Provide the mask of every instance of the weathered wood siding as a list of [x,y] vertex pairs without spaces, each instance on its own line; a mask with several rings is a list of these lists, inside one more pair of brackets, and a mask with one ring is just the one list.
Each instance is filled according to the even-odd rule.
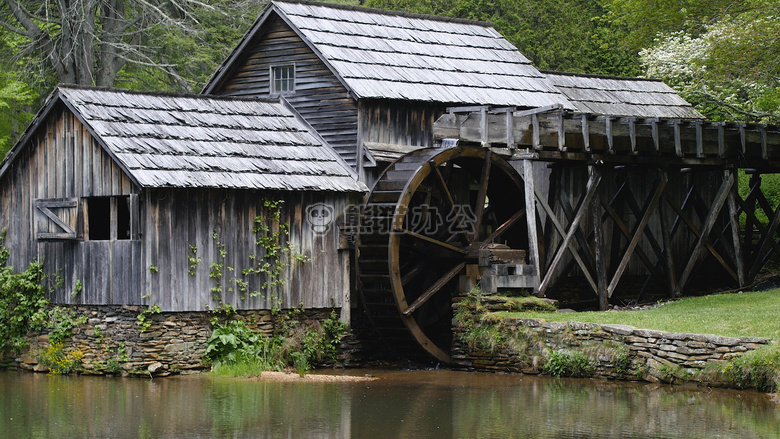
[[[308,192],[289,192],[265,193],[257,191],[182,189],[160,189],[147,192],[143,200],[144,248],[143,268],[145,288],[152,295],[144,300],[146,304],[157,304],[167,311],[179,311],[215,309],[222,302],[240,309],[269,309],[275,305],[274,298],[280,299],[282,308],[290,308],[302,305],[307,308],[341,307],[349,293],[349,254],[347,250],[339,250],[339,230],[335,220],[326,234],[318,235],[313,232],[307,218],[307,207],[320,203],[333,207],[336,215],[341,216],[349,202],[357,203],[344,194]],[[290,225],[289,240],[299,252],[311,260],[304,263],[292,261],[279,277],[285,280],[285,284],[262,290],[259,285],[265,277],[256,275],[244,276],[241,271],[262,260],[263,249],[255,244],[254,220],[258,216],[264,216],[263,201],[265,197],[284,200],[279,222]],[[249,281],[248,292],[259,291],[255,296],[238,291],[235,279]],[[211,268],[212,263],[223,264],[221,277],[215,277]],[[201,258],[191,274],[189,256]],[[220,255],[221,247],[224,251],[224,261]],[[258,255],[253,263],[250,255]],[[211,291],[219,286],[222,291]],[[198,252],[193,254],[191,246]]]
[[433,123],[446,111],[446,105],[439,103],[427,103],[403,101],[379,100],[368,100],[364,99],[359,102],[360,116],[360,141],[426,147],[433,146]]
[[[673,168],[668,171],[668,181],[659,209],[655,210],[649,220],[647,227],[659,246],[663,247],[663,226],[670,230],[675,221],[680,222],[675,211],[663,200],[667,198],[677,206],[682,206],[687,193],[692,186],[696,186],[696,193],[701,195],[703,204],[709,205],[722,182],[722,170],[707,170],[683,173]],[[659,169],[648,167],[627,168],[624,175],[617,178],[617,173],[613,171],[604,175],[600,185],[601,194],[609,201],[613,200],[623,180],[627,180],[630,193],[615,200],[614,209],[632,233],[640,218],[634,213],[626,202],[626,197],[633,196],[638,209],[643,209],[659,176]],[[588,179],[587,166],[554,166],[550,175],[549,201],[561,223],[568,227],[572,213],[584,194]],[[628,241],[609,217],[605,217],[604,234],[604,257],[609,279],[613,276],[615,269],[622,258]],[[697,238],[684,223],[679,223],[671,242],[672,256],[679,276],[690,257],[690,252]],[[544,224],[546,251],[545,266],[549,265],[554,255],[550,250],[557,247],[563,239],[547,220]],[[568,250],[555,276],[583,276]],[[648,276],[649,270],[635,252],[625,271],[625,276]],[[707,209],[700,206],[698,215],[690,204],[685,210],[698,230],[702,228]],[[637,245],[654,264],[658,259],[645,234]],[[581,229],[592,246],[593,217],[588,213],[582,222]],[[662,278],[656,280],[663,292],[667,286],[665,273]],[[561,207],[561,203],[572,205],[571,210],[568,214]],[[724,216],[719,223],[722,230],[727,220]],[[659,260],[660,270],[664,268],[664,260]],[[590,266],[590,261],[584,258]]]
[[283,96],[329,144],[354,168],[356,161],[358,118],[357,103],[338,79],[296,33],[278,17],[270,17],[264,32],[260,32],[248,50],[246,58],[235,71],[231,74],[214,90],[213,94],[242,97],[272,97],[270,86],[270,70],[273,65],[295,64],[295,93]]
[[[31,261],[42,260],[51,285],[55,285],[57,277],[62,279],[62,286],[55,289],[51,300],[56,303],[101,304],[121,304],[140,303],[141,292],[139,279],[140,243],[137,239],[118,241],[86,241],[81,239],[57,240],[37,240],[36,229],[56,230],[58,226],[35,210],[35,199],[74,199],[79,204],[69,212],[58,212],[59,216],[81,233],[83,224],[81,211],[83,197],[128,195],[136,193],[138,189],[108,155],[73,114],[60,107],[54,109],[40,129],[38,134],[18,156],[0,183],[0,226],[7,229],[5,245],[12,251],[9,264],[22,271]],[[70,296],[78,280],[84,286],[80,294]]]

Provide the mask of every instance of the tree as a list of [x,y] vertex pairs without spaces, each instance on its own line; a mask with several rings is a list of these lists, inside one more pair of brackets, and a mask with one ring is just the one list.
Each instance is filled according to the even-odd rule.
[[660,35],[668,35],[672,33],[681,31],[696,38],[707,31],[707,26],[712,25],[731,15],[738,14],[751,9],[749,5],[750,1],[740,0],[600,0],[604,5],[606,12],[605,17],[615,29],[620,29],[622,48],[632,53],[636,53],[640,50],[653,45],[656,38]]
[[722,120],[771,123],[780,123],[780,62],[776,54],[780,51],[780,5],[776,0],[752,0],[745,3],[750,9],[736,16],[729,16],[714,24],[707,25],[705,32],[697,36],[683,31],[665,34],[656,39],[656,44],[639,52],[647,76],[661,78],[672,86],[709,118],[713,120]]
[[[126,84],[137,80],[148,88],[192,91],[203,74],[182,69],[182,65],[190,68],[194,65],[186,61],[191,57],[202,61],[202,54],[216,53],[208,45],[198,44],[209,35],[209,29],[200,25],[199,18],[207,17],[214,26],[216,18],[229,18],[225,21],[240,22],[239,38],[248,21],[243,14],[238,14],[243,20],[230,19],[230,14],[238,11],[232,5],[244,6],[249,12],[256,12],[256,7],[247,7],[246,2],[217,0],[84,0],[0,0],[0,26],[8,32],[22,37],[24,43],[17,45],[16,60],[25,60],[24,68],[37,71],[52,70],[59,82],[84,85],[111,86],[120,78]],[[214,68],[217,61],[210,60],[206,68]],[[224,36],[224,28],[215,33]],[[256,1],[253,5],[262,4],[266,1]],[[237,32],[230,32],[230,38],[234,37]]]
[[540,69],[587,73],[622,75],[639,73],[636,55],[622,53],[615,50],[617,35],[604,26],[608,23],[598,18],[605,14],[601,1],[585,0],[366,0],[366,6],[484,21],[489,22]]

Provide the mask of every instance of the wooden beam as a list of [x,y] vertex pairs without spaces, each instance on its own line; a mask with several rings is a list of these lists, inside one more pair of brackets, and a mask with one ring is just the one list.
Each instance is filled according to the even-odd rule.
[[633,236],[627,247],[608,288],[608,296],[612,296],[618,284],[639,241],[642,236],[651,216],[658,205],[660,198],[663,193],[668,181],[667,175],[663,172],[659,181],[657,182],[653,191],[653,195],[646,204],[644,213],[641,219],[635,226]]
[[[737,270],[738,282],[740,287],[745,286],[744,259],[741,246],[739,218],[736,199],[739,197],[736,183],[729,192],[728,202],[729,212],[730,226],[732,233],[732,241],[735,259],[735,263]],[[724,170],[724,179],[730,176],[736,181],[737,178],[735,169]]]
[[539,240],[536,220],[535,183],[533,168],[533,161],[529,160],[523,160],[523,177],[525,190],[524,194],[528,239],[529,261],[533,268],[535,279],[535,292],[539,292],[539,281],[541,278],[541,264],[539,246]]
[[477,241],[479,237],[479,233],[482,223],[485,210],[485,202],[486,200],[492,162],[492,153],[489,149],[486,153],[481,175],[480,180],[480,186],[477,197],[475,209],[476,217],[474,234],[472,241]]
[[606,244],[603,230],[604,224],[602,218],[603,209],[601,201],[594,203],[592,222],[593,220],[593,225],[595,246],[594,253],[596,274],[597,292],[600,311],[605,311],[609,309],[609,298],[607,273],[605,248]]
[[589,119],[587,114],[581,114],[581,127],[583,139],[583,147],[586,152],[591,152],[590,141],[589,123]]
[[672,123],[674,131],[674,142],[675,154],[679,157],[683,157],[682,147],[681,142],[681,129],[679,120],[673,120]]
[[699,158],[704,158],[705,156],[703,142],[703,138],[702,123],[703,122],[699,121],[694,122],[696,141],[696,156]]
[[562,152],[566,152],[565,138],[565,134],[563,114],[564,113],[560,112],[556,114],[557,128],[557,134],[558,150]]
[[681,276],[675,292],[675,296],[679,295],[680,291],[684,288],[691,274],[694,267],[698,262],[704,248],[704,244],[724,204],[728,197],[729,192],[734,184],[734,179],[733,175],[729,175],[723,182],[716,195],[710,211],[706,219],[700,235],[695,246],[692,254]]
[[[576,232],[583,220],[597,191],[601,181],[601,177],[600,173],[593,172],[590,176],[586,187],[586,191],[581,200],[574,220],[570,223],[569,228],[564,237],[563,241],[559,247],[547,272],[540,285],[540,292],[544,293],[551,280],[552,276],[562,259],[564,254],[569,247],[572,246],[571,250],[572,254],[577,254],[576,250],[573,246],[572,240]],[[585,275],[595,292],[598,293],[598,287],[593,280],[581,259],[575,257],[583,270]],[[548,213],[552,220],[555,216],[551,209]]]
[[408,317],[416,310],[425,303],[435,294],[450,281],[462,271],[466,264],[465,262],[461,262],[439,279],[422,294],[410,305],[406,309],[401,312]]
[[651,135],[653,142],[654,148],[656,153],[660,153],[660,140],[658,124],[659,120],[656,118],[650,120],[651,126]]

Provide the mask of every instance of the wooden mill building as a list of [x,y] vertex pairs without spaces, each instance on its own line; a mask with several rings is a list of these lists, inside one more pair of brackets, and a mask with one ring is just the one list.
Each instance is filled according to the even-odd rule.
[[[648,278],[677,295],[708,253],[738,285],[744,285],[780,245],[773,237],[780,223],[760,194],[760,180],[755,180],[749,201],[735,199],[736,168],[761,167],[777,139],[776,128],[711,124],[662,81],[539,71],[488,23],[310,2],[272,1],[198,96],[165,95],[62,86],[57,89],[0,168],[0,225],[8,229],[6,244],[14,248],[11,263],[20,267],[37,258],[65,282],[56,292],[55,302],[94,304],[159,304],[166,311],[204,311],[227,303],[241,309],[269,309],[279,297],[284,307],[340,308],[346,320],[357,290],[376,328],[401,348],[415,347],[447,362],[452,297],[468,280],[553,294],[556,286],[574,279],[603,307],[629,276]],[[286,282],[267,286],[253,271],[265,253],[257,234],[282,232],[289,225],[288,243],[309,262],[298,265],[292,257],[277,273]],[[456,206],[470,208],[468,217],[443,215],[433,228],[413,228],[413,220],[431,217],[431,206],[454,213]],[[377,212],[363,214],[356,241],[349,233],[357,224],[346,217],[350,207],[377,207]],[[759,203],[773,220],[769,228],[757,224],[748,203]],[[738,215],[748,216],[745,258],[739,244]],[[278,221],[264,200],[284,200]],[[364,232],[367,224],[383,225],[384,230]],[[765,241],[753,246],[754,231]]]
[[[20,268],[35,259],[43,261],[50,280],[63,279],[53,302],[99,305],[122,304],[156,304],[166,311],[205,311],[227,303],[239,309],[271,308],[275,296],[291,307],[300,304],[309,308],[342,307],[349,298],[349,257],[341,245],[336,220],[315,234],[307,217],[311,206],[330,206],[340,213],[348,203],[357,203],[366,189],[351,169],[294,110],[280,101],[154,94],[62,86],[57,88],[0,169],[0,222],[7,231],[5,245],[12,249],[10,264]],[[266,259],[267,249],[255,242],[259,234],[278,232],[281,223],[289,225],[289,236],[280,238],[309,260],[305,265],[288,260],[279,276],[285,283],[261,289],[265,276],[241,273]],[[263,201],[284,201],[278,221]],[[252,230],[267,225],[269,232]]]

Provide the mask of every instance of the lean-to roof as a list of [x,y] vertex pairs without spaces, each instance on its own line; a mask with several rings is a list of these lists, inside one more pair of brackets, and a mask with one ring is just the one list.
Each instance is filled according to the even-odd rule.
[[510,43],[487,23],[330,4],[274,1],[205,88],[208,93],[219,85],[256,35],[261,35],[263,24],[272,13],[278,14],[318,55],[356,98],[391,99],[471,105],[478,104],[505,106],[536,107],[559,103],[568,108],[573,108],[562,94]]
[[554,72],[545,72],[548,78],[568,99],[576,108],[577,112],[605,115],[650,118],[703,119],[705,118],[670,87],[659,80],[635,78],[620,78],[603,76],[574,74]]
[[[61,101],[75,114],[124,171],[141,187],[261,189],[270,190],[365,191],[365,186],[357,181],[352,169],[292,110],[279,101],[235,99],[206,96],[186,96],[142,93],[129,91],[59,86],[15,149],[22,148],[51,107]],[[17,151],[11,151],[5,162],[12,160]],[[9,163],[5,163],[0,174],[5,172]]]

